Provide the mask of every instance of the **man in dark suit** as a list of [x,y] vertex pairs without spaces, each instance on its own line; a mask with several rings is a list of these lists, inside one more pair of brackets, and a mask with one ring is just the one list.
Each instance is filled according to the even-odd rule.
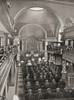
[[63,98],[64,96],[62,92],[61,93],[60,88],[56,88],[56,92],[55,97],[58,98]]
[[35,100],[39,100],[44,99],[44,94],[42,93],[42,89],[40,87],[37,92],[38,93],[35,93],[34,97],[35,95]]
[[72,98],[74,98],[74,88],[73,86],[71,93],[70,93]]
[[34,90],[38,90],[40,87],[39,81],[36,81],[35,83]]
[[64,96],[64,98],[70,98],[71,96],[69,90],[66,88],[65,87],[62,91]]
[[25,100],[34,100],[34,96],[31,89],[28,89],[28,92],[25,96]]
[[53,94],[50,88],[47,88],[47,89],[44,95],[44,99],[48,99],[53,98]]
[[49,88],[49,81],[47,80],[45,80],[45,82],[43,86],[43,89],[45,89]]
[[26,90],[31,89],[32,89],[31,82],[29,81],[27,81],[26,85],[25,83],[25,88]]
[[66,84],[65,83],[61,78],[59,82],[58,81],[58,86],[60,89],[64,89]]

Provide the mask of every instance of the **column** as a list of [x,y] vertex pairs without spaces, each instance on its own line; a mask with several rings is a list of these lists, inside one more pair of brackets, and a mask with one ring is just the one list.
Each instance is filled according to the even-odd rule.
[[74,39],[73,41],[73,48],[74,46]]
[[46,61],[48,58],[47,47],[48,43],[49,42],[45,41],[45,57]]
[[25,49],[24,46],[24,40],[22,40],[22,51],[23,53]]
[[8,44],[8,36],[5,36],[5,46],[9,45]]
[[73,47],[73,40],[71,40],[71,47]]
[[68,40],[65,40],[65,45],[68,46]]
[[0,48],[1,46],[1,36],[0,38]]
[[61,71],[62,75],[62,79],[66,81],[66,77],[67,73],[66,68],[66,61],[63,61],[62,64],[62,73]]
[[26,52],[28,50],[27,43],[28,41],[26,39]]
[[43,49],[42,41],[40,41],[40,51],[44,50]]
[[7,41],[7,45],[11,46],[10,45],[10,39],[8,37]]
[[14,84],[14,69],[15,67],[14,56],[11,63],[11,84]]
[[37,51],[40,51],[39,45],[40,47],[39,41],[37,41]]
[[1,39],[1,46],[5,47],[5,36],[2,36]]
[[20,40],[19,37],[17,41],[18,43],[18,49],[17,60],[20,61]]

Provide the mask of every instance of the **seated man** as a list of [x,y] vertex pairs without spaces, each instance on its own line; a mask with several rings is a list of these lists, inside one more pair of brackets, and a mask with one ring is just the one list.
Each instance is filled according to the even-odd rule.
[[40,87],[39,81],[36,81],[34,88],[34,90],[38,90]]
[[28,92],[25,96],[25,100],[34,100],[34,96],[31,89],[28,89]]
[[28,89],[32,89],[31,82],[29,81],[28,80],[25,86],[25,89],[28,90]]
[[35,93],[34,97],[35,95],[35,100],[39,100],[44,99],[44,94],[42,93],[42,89],[40,87],[37,92],[38,93]]
[[43,75],[44,80],[44,82],[47,78],[46,74]]
[[27,74],[26,78],[24,78],[25,83],[31,80],[29,76]]
[[74,98],[74,87],[73,87],[70,94],[71,94],[71,97]]
[[37,77],[36,74],[34,74],[33,79],[34,82],[37,81]]
[[50,88],[47,88],[47,89],[44,95],[44,99],[54,98],[54,96]]
[[56,88],[56,92],[55,97],[58,98],[63,98],[64,96],[62,92],[61,93],[60,88]]
[[52,79],[52,82],[50,84],[50,88],[52,89],[56,89],[56,83],[55,79]]
[[49,81],[47,80],[45,80],[45,82],[43,86],[43,89],[45,89],[49,88]]
[[69,91],[66,87],[62,90],[64,97],[65,98],[70,98],[71,96]]
[[61,78],[59,82],[58,81],[58,86],[60,89],[64,89],[66,84]]
[[43,84],[44,80],[43,78],[43,74],[41,72],[39,79],[40,84]]

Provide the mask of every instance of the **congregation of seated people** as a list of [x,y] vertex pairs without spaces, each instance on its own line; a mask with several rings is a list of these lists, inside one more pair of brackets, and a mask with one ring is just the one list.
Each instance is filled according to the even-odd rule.
[[42,64],[40,60],[40,63],[35,63],[35,59],[34,61],[28,60],[28,63],[24,64],[22,67],[23,77],[24,81],[24,85],[25,99],[28,100],[38,100],[42,99],[57,98],[65,98],[74,97],[74,91],[68,90],[66,87],[66,83],[61,79],[62,78],[58,76],[53,74],[50,68],[50,65],[49,67],[45,61],[44,64],[42,60]]

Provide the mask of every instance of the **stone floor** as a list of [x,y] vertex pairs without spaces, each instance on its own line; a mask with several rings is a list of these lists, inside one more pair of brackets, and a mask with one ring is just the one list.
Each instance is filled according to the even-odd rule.
[[14,86],[10,86],[7,94],[7,100],[13,100],[13,97],[15,93],[15,87]]
[[25,100],[24,91],[24,90],[23,77],[22,71],[21,67],[18,67],[18,77],[17,90],[17,95],[19,96],[19,100]]

